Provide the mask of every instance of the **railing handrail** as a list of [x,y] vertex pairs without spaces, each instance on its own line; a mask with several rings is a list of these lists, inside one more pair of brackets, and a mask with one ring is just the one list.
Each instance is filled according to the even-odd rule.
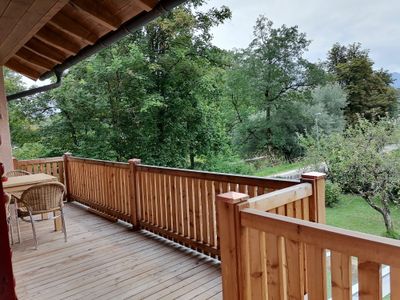
[[339,228],[323,224],[316,223],[293,218],[260,211],[252,208],[245,208],[240,213],[240,218],[241,226],[252,228],[278,236],[283,236],[291,240],[317,246],[323,249],[327,249],[339,252],[351,256],[355,256],[363,259],[381,264],[385,264],[400,268],[400,241]]
[[45,158],[33,159],[17,160],[19,165],[28,164],[36,164],[43,163],[58,162],[63,161],[63,157],[47,157]]
[[268,193],[254,197],[249,199],[248,202],[249,207],[255,209],[263,211],[267,211],[299,200],[308,197],[312,195],[312,185],[309,183],[303,183],[297,185],[278,190]]
[[268,178],[255,176],[234,174],[214,172],[205,171],[197,170],[185,169],[166,167],[155,166],[142,164],[137,165],[137,170],[148,172],[156,172],[161,174],[181,176],[199,179],[211,180],[223,182],[229,182],[237,184],[247,184],[256,186],[261,185],[259,186],[267,185],[274,189],[279,188],[290,186],[297,185],[301,182],[298,180],[274,179]]
[[89,164],[95,164],[106,165],[111,166],[124,168],[128,169],[129,168],[129,164],[124,162],[117,162],[104,160],[87,158],[78,157],[72,156],[68,156],[68,160],[71,161],[82,161]]

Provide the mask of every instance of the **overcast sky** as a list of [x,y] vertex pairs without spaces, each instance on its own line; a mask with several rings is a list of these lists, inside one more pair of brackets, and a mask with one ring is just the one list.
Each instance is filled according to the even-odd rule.
[[[275,26],[280,26],[284,24],[291,26],[298,25],[301,32],[305,32],[312,42],[306,57],[314,62],[325,59],[328,51],[336,41],[346,45],[355,42],[361,42],[364,48],[370,49],[370,56],[375,62],[375,68],[383,68],[393,72],[400,72],[400,0],[272,0],[210,0],[204,8],[226,6],[232,10],[232,19],[213,30],[214,38],[214,44],[224,49],[245,48],[252,39],[253,27],[258,16],[263,14],[273,21]],[[30,86],[33,82],[27,79],[26,83]],[[35,83],[41,85],[46,83],[38,81]]]
[[306,55],[312,61],[324,60],[328,51],[335,42],[345,44],[360,42],[364,48],[370,49],[370,56],[375,62],[375,68],[382,68],[387,69],[391,72],[400,72],[400,0],[394,0],[282,0],[209,0],[207,7],[226,5],[232,10],[232,19],[214,30],[214,43],[218,46],[225,49],[242,48],[246,47],[252,39],[253,27],[258,16],[263,14],[274,22],[274,26],[280,26],[284,24],[291,26],[298,25],[301,32],[305,32],[312,42]]

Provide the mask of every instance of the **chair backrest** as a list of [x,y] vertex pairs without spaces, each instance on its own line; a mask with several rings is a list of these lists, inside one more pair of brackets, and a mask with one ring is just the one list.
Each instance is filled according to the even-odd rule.
[[64,185],[58,182],[53,182],[51,183],[47,183],[35,185],[25,190],[21,196],[21,202],[32,212],[36,212],[56,210],[62,206],[63,200],[65,193],[65,189]]
[[27,175],[31,175],[31,173],[27,171],[23,170],[14,170],[10,171],[6,173],[6,177],[14,177]]
[[9,206],[11,199],[11,195],[7,193],[4,193],[5,197],[5,201],[6,213],[6,217],[8,218],[10,217]]

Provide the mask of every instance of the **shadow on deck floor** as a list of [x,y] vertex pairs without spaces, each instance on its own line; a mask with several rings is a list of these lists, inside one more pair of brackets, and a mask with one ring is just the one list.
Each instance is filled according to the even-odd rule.
[[30,223],[20,222],[22,243],[13,246],[13,265],[19,299],[168,299],[222,299],[222,288],[219,262],[215,260],[145,231],[133,232],[128,227],[118,223],[112,223],[80,208],[71,202],[65,206],[68,242],[64,244],[63,233],[53,231],[53,222],[48,220],[36,223],[39,246],[39,250],[34,250]]

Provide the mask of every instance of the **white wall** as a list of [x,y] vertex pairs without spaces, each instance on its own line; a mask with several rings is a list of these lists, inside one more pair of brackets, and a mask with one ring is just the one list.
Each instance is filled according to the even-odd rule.
[[12,153],[10,133],[9,125],[8,112],[8,107],[6,99],[5,89],[4,84],[3,69],[0,65],[0,140],[1,138],[0,145],[0,161],[4,164],[6,172],[12,169]]

